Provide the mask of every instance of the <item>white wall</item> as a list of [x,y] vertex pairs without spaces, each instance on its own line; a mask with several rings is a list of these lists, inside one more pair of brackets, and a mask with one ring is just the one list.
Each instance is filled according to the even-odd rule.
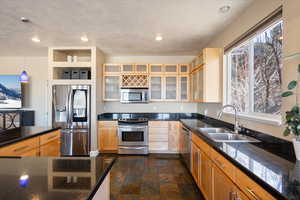
[[[119,102],[104,102],[104,112],[174,112],[197,112],[197,104],[195,103],[167,102],[151,102],[148,104],[122,104]],[[148,64],[152,63],[169,64],[190,63],[194,56],[116,56],[106,57],[106,63],[148,63]]]
[[[219,47],[223,48],[229,44],[256,24],[261,20],[267,16],[273,11],[279,7],[284,2],[281,0],[257,0],[249,7],[230,25],[220,34],[215,37],[207,46],[210,47]],[[283,126],[272,125],[256,121],[248,120],[240,120],[240,123],[244,126],[248,128],[267,133],[274,135],[274,136],[286,139],[291,139],[283,137]],[[203,114],[206,109],[208,111],[208,115],[212,117],[216,117],[218,112],[221,108],[223,104],[212,104],[200,103],[198,106],[198,112]],[[233,117],[225,114],[223,120],[233,123]],[[222,76],[221,77],[221,84],[223,83]],[[222,84],[220,87],[223,88]],[[287,76],[283,78],[288,78]]]
[[24,98],[23,107],[26,109],[31,109],[35,111],[35,120],[37,126],[47,126],[47,100],[48,102],[47,95],[47,79],[48,75],[47,71],[48,61],[47,57],[0,57],[0,74],[20,74],[25,69],[30,77],[29,83],[24,84]]

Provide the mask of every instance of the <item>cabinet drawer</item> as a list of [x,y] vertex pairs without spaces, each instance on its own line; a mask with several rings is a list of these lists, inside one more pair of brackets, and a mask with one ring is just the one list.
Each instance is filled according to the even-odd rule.
[[155,127],[164,128],[168,128],[169,122],[167,121],[149,121],[149,126],[150,128]]
[[[39,138],[37,137],[34,138],[25,140],[25,141],[20,142],[10,145],[6,147],[0,148],[0,156],[22,156],[24,153],[36,148],[38,148],[39,144]],[[26,155],[27,154],[23,155],[26,156]]]
[[169,122],[169,130],[174,131],[178,131],[180,127],[179,128],[180,124],[179,122]]
[[98,123],[99,127],[117,127],[118,123],[117,121],[99,121]]
[[199,137],[193,133],[192,134],[192,141],[205,153],[206,153],[209,157],[211,153],[211,147]]
[[244,193],[252,200],[275,200],[275,198],[266,191],[256,183],[252,180],[249,177],[239,170],[237,170],[236,181],[237,184]]
[[168,142],[149,142],[149,150],[152,151],[167,151],[168,149]]
[[214,163],[230,178],[235,182],[236,178],[236,170],[235,166],[232,165],[229,161],[216,151],[212,149],[211,158]]
[[168,129],[166,128],[149,128],[149,141],[166,142],[168,141]]
[[51,132],[44,135],[40,136],[40,145],[43,145],[48,143],[54,140],[60,139],[60,130],[56,130],[58,131]]

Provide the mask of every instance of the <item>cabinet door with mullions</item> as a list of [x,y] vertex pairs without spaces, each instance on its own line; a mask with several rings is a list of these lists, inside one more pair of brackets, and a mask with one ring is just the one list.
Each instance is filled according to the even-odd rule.
[[171,101],[176,101],[178,98],[178,81],[177,76],[165,76],[165,99]]
[[184,101],[190,100],[189,99],[189,76],[187,75],[183,75],[179,76],[179,100]]
[[119,100],[120,98],[120,76],[104,76],[104,100]]
[[176,64],[165,64],[164,66],[164,70],[166,74],[177,74],[178,72],[178,68]]
[[152,101],[159,100],[163,100],[163,77],[161,76],[150,76],[150,100],[154,100]]

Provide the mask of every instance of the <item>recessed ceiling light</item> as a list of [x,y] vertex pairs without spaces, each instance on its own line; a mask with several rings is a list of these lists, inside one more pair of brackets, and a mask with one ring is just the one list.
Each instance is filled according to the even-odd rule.
[[219,10],[221,13],[225,13],[230,12],[228,11],[232,8],[228,5],[224,5],[226,6],[222,6]]
[[32,40],[34,42],[39,43],[40,41],[41,40],[37,37],[33,37]]
[[81,41],[86,42],[88,42],[88,40],[87,36],[82,36],[81,39]]
[[155,38],[156,41],[160,41],[164,39],[163,38],[159,33]]
[[25,23],[27,23],[31,21],[29,19],[25,17],[21,17],[20,20]]

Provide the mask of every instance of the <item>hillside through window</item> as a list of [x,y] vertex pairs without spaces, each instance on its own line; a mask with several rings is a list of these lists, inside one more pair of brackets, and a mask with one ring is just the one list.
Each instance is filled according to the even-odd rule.
[[281,94],[282,76],[281,78],[282,60],[283,22],[280,20],[270,26],[262,31],[257,32],[253,37],[233,48],[226,54],[227,62],[227,85],[226,100],[228,104],[235,105],[238,109],[239,112],[251,114],[257,114],[280,115],[280,111],[282,103]]

